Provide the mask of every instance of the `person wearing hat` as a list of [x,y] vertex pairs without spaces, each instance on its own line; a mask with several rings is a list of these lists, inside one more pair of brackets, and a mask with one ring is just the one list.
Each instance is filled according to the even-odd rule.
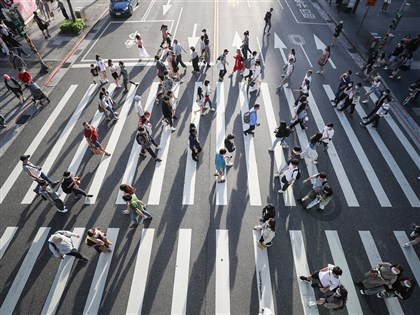
[[62,179],[61,187],[64,193],[68,194],[72,192],[76,195],[76,199],[80,199],[81,195],[82,196],[89,198],[93,197],[93,195],[89,194],[88,194],[83,190],[80,187],[80,177],[78,177],[73,174],[69,171],[65,171],[63,175],[63,181]]
[[217,60],[218,67],[219,71],[219,80],[222,81],[223,81],[224,77],[227,72],[226,67],[229,63],[227,61],[226,57],[229,52],[227,49],[224,49],[223,54],[218,57]]
[[334,135],[334,124],[332,123],[330,123],[325,126],[324,127],[322,133],[322,138],[320,139],[320,143],[322,143],[324,148],[324,149],[322,150],[327,151],[329,142],[331,141]]
[[3,75],[4,81],[4,83],[7,89],[13,93],[20,101],[21,105],[22,104],[27,100],[23,97],[23,93],[22,88],[18,81],[12,77],[6,74]]
[[40,184],[45,180],[50,186],[54,188],[55,186],[59,184],[59,181],[54,181],[48,177],[45,173],[41,171],[42,168],[33,164],[29,161],[31,155],[23,155],[19,158],[22,162],[22,167],[23,171],[36,181],[38,184],[34,190],[35,194],[40,194]]
[[300,280],[304,281],[308,283],[311,283],[313,279],[318,280],[320,283],[312,283],[311,287],[318,287],[322,293],[334,292],[340,285],[340,278],[342,274],[341,268],[332,264],[328,264],[327,266],[315,272],[308,276],[300,276]]
[[71,237],[80,238],[80,235],[71,232],[66,230],[60,230],[52,234],[48,241],[48,245],[50,250],[56,258],[63,259],[65,255],[72,256],[76,257],[84,262],[88,262],[88,259],[81,255],[75,248],[72,241]]

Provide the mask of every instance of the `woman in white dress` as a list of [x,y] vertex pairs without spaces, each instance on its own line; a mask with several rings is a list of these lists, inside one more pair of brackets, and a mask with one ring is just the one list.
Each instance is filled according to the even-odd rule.
[[145,48],[144,44],[140,35],[141,34],[137,34],[136,36],[137,44],[139,55],[139,62],[143,61],[142,60],[142,58],[149,58],[150,56],[147,52]]

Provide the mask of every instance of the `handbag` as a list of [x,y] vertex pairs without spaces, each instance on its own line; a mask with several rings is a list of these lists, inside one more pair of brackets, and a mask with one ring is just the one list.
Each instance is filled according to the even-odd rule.
[[100,105],[98,105],[98,110],[101,114],[102,113],[105,111],[103,107]]

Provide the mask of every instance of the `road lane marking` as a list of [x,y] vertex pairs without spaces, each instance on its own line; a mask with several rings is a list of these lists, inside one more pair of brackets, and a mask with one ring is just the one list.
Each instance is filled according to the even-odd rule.
[[332,256],[335,265],[339,266],[343,271],[343,277],[340,278],[340,282],[345,286],[348,292],[348,300],[346,304],[346,307],[349,314],[363,314],[362,308],[358,299],[358,295],[353,284],[353,281],[344,253],[337,231],[326,230],[325,232]]
[[[366,253],[371,266],[375,266],[379,263],[383,261],[376,246],[372,236],[369,231],[358,231],[363,244]],[[397,297],[393,297],[391,298],[385,298],[383,299],[390,314],[404,314],[400,304]]]
[[261,61],[261,65],[264,67],[265,66],[265,62],[262,50],[260,43],[259,37],[258,36],[256,37],[258,48],[259,46],[259,52],[260,52],[259,56]]
[[[35,137],[29,146],[22,154],[28,154],[33,155],[36,150],[41,143],[44,139],[44,137],[48,134],[51,127],[67,103],[76,89],[78,85],[71,85],[60,101],[55,108]],[[0,204],[1,204],[14,184],[21,173],[22,169],[22,162],[19,161],[7,179],[3,184],[0,190]],[[26,174],[23,176],[27,176]]]
[[0,240],[0,259],[2,258],[15,234],[18,228],[16,227],[7,227]]
[[[58,306],[67,284],[75,258],[74,256],[70,256],[66,255],[61,261],[53,282],[42,310],[41,315],[52,315],[56,314]],[[84,239],[85,228],[75,228],[73,231],[74,234],[80,235],[80,238],[75,238],[73,241],[73,245],[76,250],[78,250],[81,244]]]
[[274,33],[274,48],[279,50],[281,54],[284,64],[287,64],[288,62],[287,58],[285,54],[284,49],[287,49],[286,45],[284,43],[277,34],[278,33]]
[[31,246],[26,254],[24,259],[3,303],[0,309],[0,314],[12,314],[21,295],[26,283],[37,260],[39,254],[44,247],[50,231],[50,227],[40,227],[33,241]]
[[[343,128],[356,155],[377,198],[382,208],[383,207],[390,207],[392,206],[377,176],[357,137],[344,113],[340,113],[336,110],[337,117],[338,117]],[[334,99],[334,93],[330,86],[324,84],[323,86],[326,93],[329,99]]]
[[223,315],[230,314],[230,278],[229,274],[230,270],[229,257],[229,241],[228,230],[222,230],[216,229],[216,264],[215,269],[216,269],[215,292],[215,311],[216,315]]
[[[224,147],[225,131],[225,111],[226,107],[224,90],[224,86],[222,82],[218,82],[216,92],[216,150],[219,150]],[[227,205],[227,176],[225,176],[225,182],[216,184],[215,192],[216,198],[216,205]],[[234,158],[232,158],[232,164]],[[210,159],[212,158],[210,155]]]
[[[186,151],[186,164],[183,189],[183,194],[182,205],[194,205],[195,190],[196,174],[197,162],[192,160],[191,151],[189,147],[189,142],[188,140]],[[201,114],[201,111],[197,112],[200,108],[197,104],[196,100],[197,98],[197,90],[199,86],[201,86],[202,82],[196,82],[194,87],[192,108],[191,119],[191,124],[195,124],[197,132],[197,138],[199,135],[199,126]]]
[[[268,127],[270,134],[271,143],[273,143],[276,138],[275,134],[270,131],[274,131],[278,126],[276,122],[276,116],[274,112],[272,103],[267,83],[261,83],[261,92],[262,96],[267,119]],[[279,170],[287,165],[287,163],[283,153],[283,149],[281,145],[277,144],[274,150],[274,154],[276,169]],[[296,205],[293,193],[293,185],[283,193],[284,201],[286,206],[296,206]]]
[[[56,141],[53,147],[49,152],[48,156],[45,161],[42,165],[42,171],[46,174],[48,174],[54,163],[57,159],[59,154],[63,147],[67,142],[68,137],[75,126],[78,120],[84,111],[92,96],[96,89],[96,85],[91,84],[80,102],[78,106],[71,116],[59,137]],[[24,197],[21,204],[31,204],[36,196],[34,190],[38,184],[34,181]]]
[[187,301],[189,280],[189,267],[190,263],[191,243],[191,237],[192,229],[179,229],[178,242],[175,273],[173,291],[172,299],[171,314],[186,314]]
[[[91,284],[89,292],[84,309],[83,314],[99,314],[99,309],[103,294],[113,255],[114,251],[109,252],[100,254],[99,258]],[[107,237],[113,244],[117,243],[119,228],[107,228]]]
[[141,314],[146,288],[147,278],[149,271],[150,260],[153,243],[155,229],[143,228],[139,248],[136,257],[135,267],[131,285],[129,297],[127,305],[126,315]]
[[[406,248],[402,248],[403,253],[408,263],[417,282],[418,283],[420,283],[420,261],[415,251],[412,246]],[[394,231],[394,234],[400,246],[402,247],[402,245],[409,242],[410,241],[404,231]]]
[[[244,139],[247,173],[247,181],[248,187],[249,201],[251,206],[260,206],[262,205],[257,165],[254,142],[254,137],[251,135],[243,135]],[[250,111],[247,92],[246,86],[242,81],[240,84],[239,99],[241,110],[241,123],[244,113]],[[249,126],[248,124],[243,124],[243,131],[247,130]]]

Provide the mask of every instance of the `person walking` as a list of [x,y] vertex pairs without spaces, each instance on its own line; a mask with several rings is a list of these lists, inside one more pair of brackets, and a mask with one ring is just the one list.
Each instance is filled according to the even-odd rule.
[[259,90],[260,92],[261,80],[261,74],[262,76],[260,60],[258,58],[255,62],[252,78],[252,79],[249,83],[249,93],[255,92],[256,91],[258,96]]
[[290,58],[286,69],[285,76],[280,84],[277,88],[278,89],[282,88],[287,81],[288,85],[287,87],[290,87],[290,79],[294,71],[294,59],[292,58]]
[[90,64],[90,72],[93,78],[93,82],[96,86],[97,82],[98,79],[101,84],[103,83],[102,80],[99,75],[98,67],[94,64]]
[[288,187],[293,185],[295,181],[299,179],[300,173],[299,166],[298,168],[299,163],[298,159],[292,159],[287,167],[282,171],[283,175],[280,180],[283,185],[283,186],[280,191],[279,189],[277,193],[282,193],[287,190]]
[[99,94],[99,103],[98,107],[100,112],[104,112],[106,117],[108,117],[105,119],[109,121],[114,120],[118,120],[118,114],[114,111],[113,106],[112,100],[109,96],[105,94],[105,92],[101,90]]
[[285,149],[289,147],[285,139],[286,138],[290,135],[291,131],[286,122],[285,121],[281,121],[279,127],[277,127],[274,131],[276,139],[273,142],[271,146],[268,150],[268,151],[273,152],[276,145],[280,142],[280,145]]
[[57,8],[63,15],[65,19],[65,20],[69,20],[69,17],[66,11],[66,9],[63,2],[61,0],[57,0]]
[[307,115],[307,111],[309,107],[306,96],[302,96],[298,99],[298,103],[293,109],[294,115],[292,118],[292,123],[289,127],[290,131],[294,131],[294,127],[299,123],[301,127],[302,131],[303,130],[307,129],[304,124],[308,116]]
[[190,52],[191,58],[190,62],[191,61],[192,62],[193,70],[192,72],[195,73],[199,73],[200,71],[199,62],[199,58],[198,54],[195,49],[195,47],[191,46],[190,48],[191,54]]
[[356,106],[360,104],[360,102],[362,91],[362,85],[360,82],[356,84],[356,85],[349,96],[345,101],[343,106],[341,108],[337,108],[339,111],[343,111],[350,106],[350,110],[349,114],[352,115],[353,115],[354,111]]
[[185,70],[187,67],[184,63],[182,59],[182,51],[186,53],[188,53],[187,52],[178,41],[176,38],[173,42],[174,44],[174,52],[176,56],[176,64],[178,67],[179,63]]
[[[135,193],[136,191],[136,189],[130,185],[128,184],[121,184],[119,187],[119,189],[123,192],[123,196],[126,195],[132,196],[133,199],[138,199]],[[122,211],[122,213],[128,215],[130,212],[130,207],[129,202],[126,202],[127,209],[126,207],[126,209]]]
[[173,109],[171,98],[167,95],[166,94],[163,98],[161,103],[162,107],[162,111],[164,119],[164,120],[168,125],[170,128],[170,129],[172,132],[176,130],[173,125],[174,107]]
[[378,99],[375,103],[375,106],[370,113],[366,116],[362,117],[363,120],[367,120],[374,116],[379,109],[382,105],[386,98],[387,100],[388,98],[389,102],[391,101],[390,90],[388,89],[384,90]]
[[254,135],[254,131],[256,127],[256,126],[260,126],[260,123],[258,123],[258,117],[257,112],[260,108],[260,106],[259,104],[255,104],[251,110],[249,112],[249,128],[243,132],[244,134],[244,136],[246,136],[250,133],[253,137]]
[[199,142],[198,137],[196,126],[193,124],[190,125],[189,136],[189,147],[191,151],[192,160],[196,162],[198,162],[198,156],[202,149]]
[[316,305],[322,306],[328,309],[334,310],[335,309],[342,309],[346,305],[347,301],[348,292],[343,285],[340,284],[335,291],[332,292],[330,291],[325,294],[325,297],[319,299],[315,302],[310,302],[309,306]]
[[263,223],[259,225],[254,227],[254,230],[259,231],[261,232],[261,236],[259,240],[257,241],[257,245],[260,249],[264,249],[271,246],[272,245],[272,241],[275,236],[276,222],[274,218],[269,218],[268,220]]
[[319,173],[315,174],[302,181],[304,184],[308,182],[312,182],[312,188],[310,192],[305,196],[302,198],[298,198],[296,201],[303,205],[304,201],[310,200],[310,202],[316,198],[316,197],[328,183],[327,179],[327,175],[324,171]]
[[39,195],[40,193],[40,187],[41,189],[40,183],[43,183],[44,180],[53,188],[59,184],[59,181],[55,181],[49,178],[48,175],[41,171],[43,169],[40,167],[35,165],[30,162],[30,156],[32,155],[21,155],[20,159],[22,163],[22,168],[24,172],[37,182],[37,186],[34,190],[35,193]]
[[164,79],[164,73],[167,69],[165,64],[161,61],[159,56],[157,55],[155,56],[156,68],[156,76],[160,79],[161,83]]
[[23,97],[23,93],[22,88],[18,81],[12,77],[6,74],[3,75],[4,81],[4,83],[7,89],[8,90],[12,92],[20,101],[21,105],[22,104],[26,101],[26,98]]
[[364,96],[364,100],[362,102],[363,104],[367,104],[369,102],[369,98],[371,94],[377,95],[376,94],[379,90],[382,83],[381,78],[380,76],[376,76],[373,80],[371,86]]
[[213,107],[213,105],[211,99],[213,92],[214,92],[210,85],[210,81],[209,80],[205,80],[203,83],[202,87],[204,98],[204,108],[206,108],[208,103],[210,109],[209,110],[214,112],[215,110]]
[[[265,35],[270,35],[271,25],[271,20],[272,16],[273,8],[270,8],[270,10],[266,12],[264,19],[265,23],[264,29],[263,31]],[[266,30],[267,28],[267,32]]]
[[15,70],[21,68],[25,68],[26,70],[27,65],[25,61],[19,56],[15,55],[14,52],[10,51],[9,54],[9,61]]
[[18,80],[24,84],[26,85],[32,83],[33,83],[33,79],[31,73],[24,68],[18,68]]
[[232,161],[234,153],[236,150],[236,148],[234,142],[234,138],[235,138],[234,134],[228,134],[224,140],[224,148],[225,148],[227,152],[225,156],[226,166],[230,166],[229,167],[233,165]]
[[412,238],[413,239],[409,242],[403,244],[402,246],[405,248],[407,248],[415,245],[419,243],[420,243],[420,225],[417,225],[413,223],[412,226],[412,231],[410,234],[410,238]]
[[140,34],[139,33],[135,35],[136,41],[136,42],[138,50],[139,58],[139,62],[141,62],[143,58],[149,58],[150,56],[145,48],[145,46]]
[[99,227],[92,227],[87,231],[87,235],[85,241],[86,245],[89,247],[93,247],[96,251],[96,252],[100,254],[103,253],[109,253],[113,251],[109,248],[112,244],[112,242],[107,238],[106,233],[106,232],[101,231],[103,230]]
[[120,72],[119,77],[123,77],[124,93],[127,93],[128,91],[128,83],[134,84],[137,88],[139,84],[129,79],[129,76],[124,64],[124,62],[120,61],[119,60],[119,64]]
[[169,41],[170,43],[170,36],[172,36],[168,31],[168,26],[163,24],[162,24],[160,29],[162,36],[162,41],[160,45],[160,48],[163,48],[163,45]]
[[331,187],[329,186],[325,186],[316,196],[312,201],[308,203],[309,204],[305,207],[305,211],[313,207],[318,204],[320,210],[323,210],[331,200],[333,196],[333,191]]
[[98,140],[99,137],[95,127],[86,122],[83,122],[84,132],[84,136],[90,147],[91,151],[95,154],[105,154],[105,156],[110,156],[111,154],[105,151],[101,144]]
[[87,194],[84,190],[80,188],[80,177],[76,176],[69,171],[65,171],[63,174],[63,178],[61,183],[61,187],[64,193],[69,194],[73,192],[75,195],[76,199],[80,199],[82,195],[83,196],[87,198],[90,198],[94,196],[91,194]]
[[156,162],[161,162],[162,160],[156,156],[154,152],[151,148],[152,142],[148,133],[145,127],[141,126],[140,125],[137,129],[137,133],[136,138],[137,143],[142,146],[142,148],[140,154],[141,157],[146,157],[146,150],[153,157]]
[[45,0],[36,0],[35,3],[41,15],[43,15],[46,20],[49,21],[50,21],[50,17],[45,10],[44,1]]
[[317,161],[318,157],[317,148],[320,142],[319,142],[323,135],[322,133],[317,133],[313,135],[312,135],[307,146],[301,153],[301,158],[305,158],[309,160],[312,164],[317,164],[318,162]]
[[342,74],[339,79],[339,83],[337,89],[335,93],[335,98],[330,101],[334,103],[335,103],[335,107],[339,102],[339,99],[341,94],[351,81],[351,76],[352,72],[353,71],[349,70]]
[[384,13],[387,12],[388,5],[391,4],[391,0],[383,0],[383,3],[381,11],[382,12]]
[[356,72],[356,75],[359,75],[365,73],[367,74],[371,72],[373,66],[378,57],[379,53],[378,51],[375,51],[370,54],[370,55],[359,72]]
[[79,253],[75,248],[73,242],[71,238],[73,237],[80,238],[80,235],[71,232],[66,230],[60,230],[52,234],[48,240],[48,247],[55,257],[60,259],[64,259],[64,256],[73,256],[78,259],[79,259],[83,262],[88,262],[88,258],[86,258]]
[[343,26],[343,21],[340,21],[338,25],[335,28],[333,36],[332,43],[331,42],[330,46],[334,46],[338,38],[341,33]]
[[410,52],[408,55],[404,56],[404,57],[399,67],[394,71],[393,70],[392,74],[388,77],[392,79],[397,78],[395,79],[399,80],[402,78],[400,74],[399,76],[399,73],[408,71],[411,67],[411,65],[413,61],[413,53]]
[[383,291],[379,293],[377,293],[377,297],[380,298],[388,298],[395,297],[395,296],[402,300],[406,300],[406,299],[410,298],[416,286],[416,283],[414,279],[410,277],[398,277],[397,281],[393,283],[392,288],[391,290],[387,291]]
[[108,68],[110,72],[113,79],[114,79],[115,83],[119,89],[120,87],[121,89],[121,85],[119,83],[118,66],[115,66],[113,63],[112,59],[108,59]]
[[378,71],[383,67],[386,62],[385,57],[386,56],[385,53],[383,53],[377,57],[370,68],[371,69],[367,68],[366,71],[367,75],[365,79],[363,80],[365,81],[369,80],[370,81],[374,80],[374,78],[378,76]]
[[161,148],[156,142],[152,135],[152,125],[150,121],[150,117],[151,115],[149,111],[144,111],[144,113],[140,118],[138,126],[139,128],[140,126],[144,127],[147,132],[148,135],[151,142],[156,148],[158,150],[162,149]]
[[223,148],[224,149],[220,149],[218,153],[216,153],[215,158],[215,165],[216,171],[214,175],[216,178],[217,183],[221,183],[225,182],[226,167],[226,163],[225,156],[227,152],[227,150]]
[[129,228],[135,228],[139,224],[139,220],[140,216],[143,218],[144,222],[150,220],[153,218],[151,214],[146,210],[146,206],[143,201],[140,200],[136,198],[135,199],[133,195],[123,195],[122,199],[128,203],[131,214],[131,220],[132,224]]
[[326,46],[323,51],[318,61],[319,69],[316,73],[319,74],[323,74],[325,70],[325,68],[324,68],[328,61],[331,55],[330,46]]
[[371,295],[376,294],[382,292],[386,290],[386,288],[391,289],[393,284],[396,282],[399,276],[403,272],[403,268],[399,265],[386,262],[381,262],[376,266],[375,266],[364,275],[365,279],[355,283],[359,286],[363,288],[359,291],[363,295]]
[[364,127],[369,124],[372,123],[372,128],[376,129],[378,125],[379,121],[379,119],[385,116],[389,112],[390,108],[390,99],[388,98],[386,98],[381,106],[376,112],[374,116],[368,120],[364,122],[360,122],[360,125]]
[[40,188],[39,192],[43,199],[48,201],[50,204],[55,206],[58,212],[62,213],[66,213],[68,210],[64,203],[60,198],[60,197],[56,191],[48,186],[49,185],[47,181],[45,180],[41,180],[43,181],[39,181]]
[[244,37],[242,41],[242,45],[240,47],[243,55],[246,60],[248,52],[252,53],[252,52],[249,47],[249,32],[248,30],[244,32]]
[[107,83],[109,82],[107,77],[106,66],[106,65],[103,59],[98,54],[95,56],[96,64],[97,68],[101,76],[101,82]]
[[340,284],[340,278],[343,272],[342,272],[341,268],[332,264],[328,264],[327,266],[319,270],[314,272],[308,276],[299,276],[300,280],[310,283],[314,280],[317,280],[317,283],[312,283],[311,286],[317,288],[319,288],[322,293],[335,292],[339,288]]
[[205,64],[206,65],[205,72],[211,67],[210,63],[211,57],[211,50],[210,46],[209,41],[207,38],[205,41],[204,39],[203,60],[203,64]]
[[219,81],[223,81],[224,77],[227,72],[226,66],[229,64],[227,61],[226,57],[229,52],[227,49],[224,49],[223,54],[218,57],[217,62],[217,67],[219,71]]
[[241,75],[243,74],[243,70],[244,66],[242,61],[243,59],[240,48],[239,50],[238,48],[236,51],[236,56],[232,57],[235,59],[235,63],[233,69],[232,68],[232,73],[228,76],[231,77],[232,77],[235,71],[238,71]]
[[254,68],[255,70],[255,65],[257,58],[257,51],[253,51],[251,57],[245,60],[244,61],[244,68],[247,69],[248,69],[248,75],[244,76],[243,79],[244,80],[249,79],[247,80],[252,80],[253,76]]
[[332,123],[330,123],[325,126],[324,127],[322,133],[322,137],[319,142],[323,144],[323,150],[326,151],[328,150],[328,145],[332,139],[334,135],[335,131],[334,130],[334,124]]

